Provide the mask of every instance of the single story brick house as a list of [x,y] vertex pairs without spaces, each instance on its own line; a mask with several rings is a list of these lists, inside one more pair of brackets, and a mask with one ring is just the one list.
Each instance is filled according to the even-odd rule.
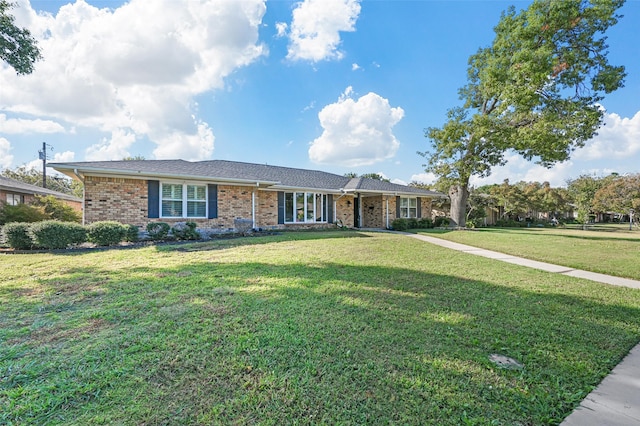
[[13,205],[24,204],[32,204],[35,200],[37,196],[47,196],[51,195],[64,202],[78,211],[81,211],[83,201],[79,198],[63,193],[44,188],[34,185],[29,184],[6,177],[0,176],[0,205],[5,204]]
[[142,227],[153,221],[172,223],[183,221],[196,222],[199,228],[223,232],[233,231],[239,218],[250,221],[255,229],[319,228],[340,225],[357,228],[387,228],[396,217],[431,217],[431,200],[444,194],[418,188],[365,178],[351,178],[320,171],[219,160],[191,162],[182,160],[136,160],[122,161],[51,163],[50,167],[84,183],[84,223],[89,224],[97,221],[113,220]]

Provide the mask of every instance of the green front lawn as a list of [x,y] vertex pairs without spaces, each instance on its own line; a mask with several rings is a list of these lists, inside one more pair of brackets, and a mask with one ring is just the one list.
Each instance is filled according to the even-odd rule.
[[[397,234],[340,232],[290,234],[184,245],[66,254],[0,255],[0,424],[267,424],[420,424],[449,425],[472,424],[521,425],[558,424],[640,339],[640,292],[533,270],[447,250]],[[489,360],[490,354],[508,355],[524,365],[522,369],[502,369]]]
[[640,280],[640,233],[636,231],[628,231],[618,225],[605,225],[588,230],[553,228],[482,228],[470,231],[420,230],[420,233],[460,243],[526,258],[585,270]]

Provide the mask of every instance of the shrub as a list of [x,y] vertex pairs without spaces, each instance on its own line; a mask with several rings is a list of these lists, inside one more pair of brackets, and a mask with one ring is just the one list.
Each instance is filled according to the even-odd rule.
[[408,223],[407,219],[403,218],[398,218],[392,221],[392,228],[397,231],[404,231],[408,229]]
[[5,225],[2,229],[2,240],[12,248],[20,250],[29,249],[34,245],[29,234],[29,230],[30,224],[28,223],[13,222]]
[[171,228],[167,223],[161,222],[152,222],[146,225],[146,230],[149,236],[153,240],[161,240],[166,239],[168,235]]
[[418,220],[415,218],[409,218],[408,220],[407,218],[407,223],[408,229],[417,229],[418,227]]
[[178,222],[171,228],[171,232],[174,237],[179,240],[196,240],[201,238],[200,234],[196,231],[197,224],[193,222]]
[[124,241],[131,242],[137,242],[139,239],[139,229],[137,226],[129,224],[125,224],[127,225],[124,225],[125,229],[125,232]]
[[418,227],[424,229],[433,228],[433,221],[429,218],[421,218],[418,222]]
[[511,219],[501,219],[497,221],[496,222],[496,226],[499,227],[522,227],[527,225],[523,222],[519,222]]
[[33,242],[35,246],[47,249],[62,249],[75,244],[80,244],[86,241],[86,229],[82,225],[70,222],[50,221],[43,221],[31,225],[30,232]]
[[99,246],[108,246],[117,244],[124,240],[127,232],[125,226],[118,222],[114,221],[102,221],[91,224],[87,229],[87,240]]
[[45,213],[50,219],[68,222],[76,222],[80,223],[82,218],[78,211],[63,201],[51,195],[47,196],[36,196],[36,200],[34,204],[36,206],[42,207]]
[[45,220],[49,218],[42,208],[25,204],[19,204],[14,206],[6,204],[0,208],[0,225],[1,225],[13,222],[29,223],[41,221]]
[[449,226],[449,219],[445,216],[437,216],[434,221],[434,227],[445,227]]

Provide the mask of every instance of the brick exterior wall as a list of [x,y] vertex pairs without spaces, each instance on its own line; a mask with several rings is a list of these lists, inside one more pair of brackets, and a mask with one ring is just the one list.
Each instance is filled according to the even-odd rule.
[[368,228],[386,228],[386,197],[380,196],[376,196],[372,197],[366,197],[362,198],[363,227]]
[[98,221],[113,220],[126,224],[144,226],[148,223],[147,190],[147,184],[146,180],[107,177],[86,176],[84,182],[84,224],[90,224]]
[[[363,210],[362,212],[364,221],[362,226],[366,228],[387,228],[387,200],[388,202],[388,225],[391,226],[391,224],[396,218],[396,196],[372,196],[372,197],[362,197]],[[421,218],[432,218],[432,199],[427,197],[421,197]]]
[[432,198],[422,197],[421,200],[421,217],[424,218],[429,218],[433,219],[432,204]]
[[[245,219],[252,220],[252,194],[255,194],[255,227],[266,229],[301,229],[334,228],[334,224],[321,223],[289,224],[278,224],[278,192],[246,186],[218,185],[218,217],[213,219],[158,218],[148,219],[148,180],[123,178],[85,176],[85,211],[84,218],[85,224],[106,220],[112,220],[134,225],[144,229],[149,222],[165,222],[171,224],[188,220],[194,222],[201,228],[221,232],[233,231],[235,219]],[[387,228],[387,198],[389,209],[389,224],[395,219],[396,205],[394,196],[361,197],[363,218],[362,227],[375,228]],[[336,204],[336,219],[340,220],[344,226],[353,227],[355,222],[354,213],[354,196],[333,196]],[[422,217],[431,217],[431,199],[422,198]]]
[[278,225],[278,193],[275,191],[258,191],[256,195],[257,200],[256,203],[256,222],[255,226],[259,228],[276,229],[283,225]]
[[340,220],[344,226],[349,227],[353,227],[355,222],[354,211],[354,197],[349,195],[350,196],[344,196],[340,198],[334,196],[334,200],[336,204],[336,220]]

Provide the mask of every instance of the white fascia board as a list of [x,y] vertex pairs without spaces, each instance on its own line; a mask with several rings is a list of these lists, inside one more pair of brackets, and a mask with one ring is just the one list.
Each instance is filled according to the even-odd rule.
[[320,188],[315,188],[299,187],[276,185],[269,187],[268,190],[276,191],[299,192],[312,192],[316,193],[337,194],[341,194],[345,192],[338,189]]

